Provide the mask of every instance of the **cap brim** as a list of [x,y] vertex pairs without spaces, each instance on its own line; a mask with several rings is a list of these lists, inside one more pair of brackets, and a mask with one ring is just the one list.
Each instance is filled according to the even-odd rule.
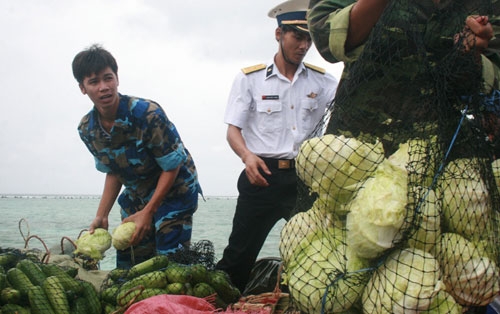
[[308,27],[307,23],[296,24],[294,23],[287,23],[285,20],[284,22],[283,20],[282,25],[286,25],[293,28],[298,31],[309,33]]

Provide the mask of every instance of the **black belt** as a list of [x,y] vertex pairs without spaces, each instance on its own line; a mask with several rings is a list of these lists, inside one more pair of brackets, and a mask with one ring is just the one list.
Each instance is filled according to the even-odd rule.
[[282,170],[289,169],[295,169],[295,160],[293,159],[276,159],[272,158],[262,157],[259,156],[266,164],[269,168],[278,169],[284,169]]

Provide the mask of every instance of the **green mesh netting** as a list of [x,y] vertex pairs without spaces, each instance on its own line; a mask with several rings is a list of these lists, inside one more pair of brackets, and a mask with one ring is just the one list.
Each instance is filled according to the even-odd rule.
[[285,225],[281,232],[280,251],[284,267],[284,279],[295,307],[304,313],[477,313],[499,293],[499,198],[495,132],[499,103],[498,91],[488,92],[483,89],[482,70],[474,51],[464,51],[462,44],[468,38],[464,22],[468,15],[478,14],[491,16],[500,10],[496,1],[428,1],[392,0],[372,32],[358,60],[346,66],[346,71],[327,116],[317,130],[325,130],[325,135],[304,142],[297,158],[297,173],[304,186],[299,192],[298,211]]

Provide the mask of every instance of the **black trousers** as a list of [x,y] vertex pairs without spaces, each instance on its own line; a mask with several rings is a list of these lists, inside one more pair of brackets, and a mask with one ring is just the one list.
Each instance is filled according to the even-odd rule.
[[238,181],[238,188],[239,194],[228,244],[223,253],[222,259],[217,263],[216,268],[228,272],[232,282],[242,293],[249,279],[249,275],[261,249],[269,233],[277,222],[281,219],[288,220],[295,206],[297,197],[297,177],[294,169],[285,169],[269,168],[273,175],[265,176],[270,185],[266,187],[260,187],[251,185],[244,170],[240,175]]

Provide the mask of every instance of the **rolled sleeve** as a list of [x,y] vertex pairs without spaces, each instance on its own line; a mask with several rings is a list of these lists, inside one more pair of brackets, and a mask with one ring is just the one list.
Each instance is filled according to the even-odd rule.
[[106,173],[110,173],[111,171],[111,169],[102,163],[98,158],[94,157],[95,165],[96,169],[101,172]]
[[363,51],[364,45],[358,47],[354,49],[350,52],[346,54],[345,51],[345,44],[347,37],[349,26],[350,13],[354,4],[351,4],[345,8],[337,11],[336,13],[331,15],[328,20],[330,26],[329,41],[329,48],[332,54],[337,60],[349,63],[357,60],[362,51]]
[[155,159],[159,166],[165,171],[169,171],[176,168],[181,164],[185,163],[187,159],[187,155],[184,147],[182,143],[179,144],[178,143],[176,149],[172,151],[172,152],[164,156],[160,157],[156,157]]

